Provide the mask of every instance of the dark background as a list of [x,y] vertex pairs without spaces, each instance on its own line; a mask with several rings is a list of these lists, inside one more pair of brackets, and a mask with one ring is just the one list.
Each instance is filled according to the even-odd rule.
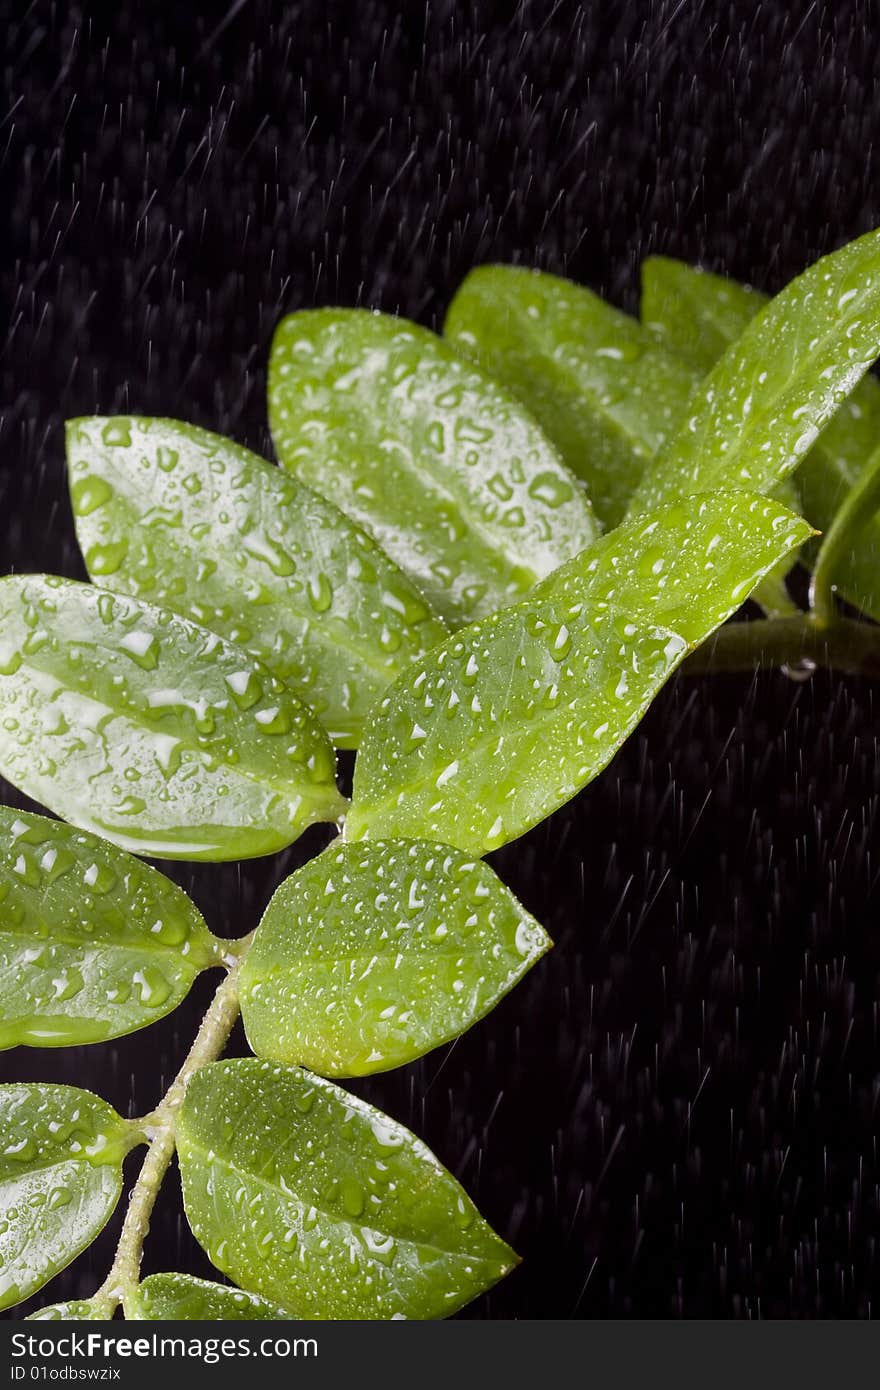
[[[66,414],[121,410],[182,416],[268,452],[263,377],[269,334],[282,311],[319,303],[368,304],[437,324],[458,281],[476,261],[516,260],[571,275],[634,310],[639,259],[659,249],[775,289],[812,259],[878,222],[880,22],[872,4],[604,3],[416,3],[28,4],[0,4],[0,303],[0,489],[4,567],[82,575],[65,490],[60,422]],[[608,771],[574,803],[492,861],[557,939],[557,949],[499,1009],[453,1047],[356,1088],[421,1133],[525,1258],[523,1267],[465,1317],[870,1316],[880,1285],[878,802],[880,779],[873,686],[821,674],[805,685],[767,674],[673,682]],[[149,1110],[178,1064],[211,989],[204,979],[184,1008],[150,1030],[99,1048],[6,1054],[2,1076],[85,1083],[131,1113]],[[276,881],[324,842],[314,831],[290,852],[249,866],[171,867],[218,931],[238,936],[253,926]],[[182,1222],[175,1175],[155,1219],[146,1268],[210,1269]],[[36,1301],[89,1294],[106,1271],[118,1216],[100,1242]]]

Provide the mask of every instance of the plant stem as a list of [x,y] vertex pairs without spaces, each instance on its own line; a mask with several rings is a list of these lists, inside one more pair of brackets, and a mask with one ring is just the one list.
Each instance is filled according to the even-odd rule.
[[141,1124],[151,1138],[145,1161],[132,1190],[115,1257],[107,1278],[92,1300],[109,1319],[121,1301],[129,1314],[129,1302],[137,1289],[144,1241],[149,1230],[150,1217],[162,1183],[175,1149],[175,1121],[190,1077],[203,1066],[217,1058],[223,1050],[239,1013],[237,979],[243,955],[216,992],[187,1057],[158,1107]]
[[808,663],[812,666],[821,666],[847,674],[880,678],[880,625],[837,617],[827,626],[811,613],[799,617],[759,620],[727,624],[687,659],[682,669],[689,674],[750,671],[757,666],[795,667]]

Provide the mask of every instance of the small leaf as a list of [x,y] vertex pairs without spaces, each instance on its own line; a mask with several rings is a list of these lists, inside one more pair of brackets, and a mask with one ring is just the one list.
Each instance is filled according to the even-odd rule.
[[489,867],[445,846],[403,841],[332,846],[286,880],[272,897],[242,970],[240,984],[243,1020],[253,1051],[268,1060],[302,1064],[324,1075],[355,1076],[399,1066],[452,1039],[490,1011],[552,944],[540,925],[522,908]]
[[311,486],[332,496],[419,585],[437,611],[455,625],[519,600],[535,582],[594,539],[597,529],[584,495],[537,424],[501,386],[464,361],[436,335],[399,318],[353,310],[315,310],[290,315],[277,328],[269,363],[269,419],[281,464]]
[[445,629],[407,578],[365,534],[331,504],[257,456],[219,436],[173,420],[98,417],[67,422],[67,455],[77,533],[88,569],[97,584],[166,606],[240,644],[295,690],[323,722],[336,746],[355,748],[365,716],[380,693],[410,661],[443,638]]
[[166,1015],[182,1001],[199,971],[222,960],[223,944],[212,937],[195,905],[181,889],[154,869],[100,839],[56,821],[0,805],[0,1049],[16,1045],[59,1046],[99,1041],[131,1032]]
[[141,1136],[107,1104],[91,1093],[72,1087],[43,1083],[0,1085],[0,1308],[11,1307],[37,1291],[91,1243],[114,1210],[121,1191],[122,1159]]
[[[651,258],[643,263],[643,319],[668,345],[684,350],[686,344],[705,372],[745,330],[752,318],[768,301],[767,296],[723,278],[665,258]],[[796,471],[799,508],[822,533],[828,531],[850,491],[864,475],[880,434],[880,381],[868,373],[832,417]],[[833,581],[846,600],[872,617],[880,620],[880,515],[876,515],[863,528],[857,545],[836,555]],[[815,556],[808,546],[807,561]]]
[[680,496],[727,486],[769,492],[798,465],[839,406],[853,390],[880,351],[880,231],[874,231],[822,259],[795,279],[751,321],[694,393],[683,427],[663,446],[631,502],[631,512],[643,512]]
[[366,729],[355,770],[354,795],[344,834],[350,840],[404,836],[438,840],[479,855],[517,837],[572,797],[608,763],[676,666],[744,601],[761,578],[811,532],[804,522],[767,500],[735,492],[692,499],[626,523],[561,568],[520,605],[460,631],[405,673],[383,699]]
[[178,1147],[186,1213],[194,1233],[217,1267],[244,1287],[306,1319],[350,1319],[431,1318],[447,1316],[501,1278],[516,1263],[516,1255],[490,1230],[458,1183],[414,1135],[360,1099],[299,1068],[284,1068],[250,1058],[211,1064],[195,1074],[189,1084],[178,1126]]
[[323,730],[287,687],[240,648],[166,610],[89,586],[48,576],[13,576],[0,580],[0,772],[16,786],[74,824],[138,853],[174,858],[235,859],[270,853],[292,842],[307,825],[337,818],[344,804],[334,784],[334,754]]
[[699,375],[657,344],[637,321],[615,309],[583,287],[545,273],[498,265],[479,267],[468,275],[450,305],[444,331],[448,340],[508,386],[534,414],[574,472],[584,480],[598,517],[609,526],[618,524],[646,466],[670,432],[677,429]]
[[28,1316],[25,1320],[107,1320],[107,1314],[91,1300],[80,1300],[51,1304],[39,1309]]
[[189,1320],[201,1321],[268,1320],[287,1320],[292,1316],[282,1308],[256,1295],[184,1274],[172,1273],[158,1273],[150,1276],[141,1282],[126,1309],[128,1319],[168,1321]]

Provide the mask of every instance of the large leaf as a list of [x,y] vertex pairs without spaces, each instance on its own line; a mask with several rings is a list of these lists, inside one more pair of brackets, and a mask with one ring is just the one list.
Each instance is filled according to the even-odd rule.
[[768,500],[736,492],[692,499],[622,525],[550,577],[523,604],[457,633],[401,678],[381,702],[367,727],[355,771],[353,803],[346,824],[346,838],[405,836],[439,840],[479,855],[517,837],[570,798],[605,766],[675,667],[746,599],[759,580],[810,533],[805,523]]
[[820,260],[795,279],[750,322],[694,393],[683,427],[665,444],[647,473],[630,505],[632,512],[643,512],[680,496],[727,486],[769,492],[799,464],[840,405],[853,390],[880,351],[880,231],[875,231]]
[[541,927],[518,903],[488,866],[445,846],[404,841],[332,846],[282,883],[269,904],[240,976],[242,1011],[249,1042],[257,1054],[270,1060],[302,1064],[324,1075],[352,1077],[401,1065],[459,1034],[494,1007],[552,943]]
[[225,1286],[184,1274],[159,1272],[144,1279],[126,1305],[126,1317],[142,1320],[174,1321],[183,1320],[207,1321],[260,1320],[282,1320],[292,1318],[283,1308],[258,1296],[230,1286]]
[[168,611],[86,585],[46,576],[15,576],[0,580],[0,771],[12,783],[65,819],[138,853],[188,859],[238,859],[272,852],[293,841],[306,825],[338,816],[344,804],[334,784],[334,753],[322,729],[290,690],[242,649]]
[[172,420],[119,417],[82,419],[67,423],[67,455],[77,532],[89,572],[98,584],[164,605],[242,645],[295,690],[319,717],[338,747],[355,747],[365,715],[380,694],[410,660],[441,640],[446,631],[409,580],[365,534],[332,505],[273,465],[220,436]]
[[617,525],[645,468],[671,430],[677,429],[699,375],[658,344],[638,323],[583,287],[548,274],[510,266],[483,266],[469,273],[449,307],[444,333],[451,342],[511,388],[533,412],[572,468],[585,482],[597,514],[607,525]]
[[212,937],[195,905],[181,889],[154,869],[105,841],[59,822],[0,806],[0,1049],[14,1045],[57,1046],[97,1041],[127,1033],[159,1019],[180,1004],[200,970],[222,961],[223,943]]
[[360,522],[407,573],[415,578],[438,612],[454,624],[466,621],[520,599],[534,583],[595,538],[597,528],[581,490],[538,425],[502,387],[467,363],[437,336],[402,319],[355,310],[320,310],[297,313],[281,321],[274,340],[269,369],[269,409],[274,440],[281,463]]
[[70,1086],[39,1084],[0,1085],[0,1309],[14,1305],[35,1292],[79,1254],[101,1230],[116,1206],[121,1190],[123,1157],[140,1136],[109,1105],[90,1093]]
[[436,1318],[450,1314],[509,1272],[517,1257],[487,1226],[461,1187],[414,1135],[363,1101],[303,1070],[247,1059],[215,1063],[199,1071],[190,1082],[178,1124],[178,1146],[186,1214],[196,1236],[215,1265],[241,1285],[303,1318],[342,1319]]
[[[642,312],[646,325],[674,350],[688,354],[691,362],[707,372],[767,302],[767,296],[726,279],[665,258],[649,258],[642,266]],[[810,522],[823,532],[829,529],[847,494],[861,479],[880,437],[880,382],[871,374],[866,375],[829,421],[795,474],[802,508]],[[834,578],[838,588],[851,603],[880,620],[880,514],[865,525],[855,546],[837,555]]]

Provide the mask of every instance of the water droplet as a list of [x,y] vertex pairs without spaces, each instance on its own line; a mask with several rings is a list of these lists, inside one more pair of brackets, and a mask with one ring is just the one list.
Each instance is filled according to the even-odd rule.
[[78,516],[87,516],[97,510],[107,502],[113,494],[113,488],[100,476],[91,475],[76,481],[73,485],[71,491],[73,510]]
[[131,446],[130,422],[125,419],[116,419],[108,422],[104,427],[102,433],[102,440],[105,445],[111,447],[127,447]]
[[540,473],[535,477],[528,488],[529,496],[538,501],[552,508],[556,508],[571,500],[574,494],[573,486],[563,478],[556,474],[548,471]]
[[112,574],[118,571],[122,564],[128,549],[128,543],[126,539],[115,542],[100,543],[91,546],[86,554],[86,564],[91,574],[100,576]]
[[321,613],[326,612],[331,606],[333,599],[333,589],[327,575],[321,574],[309,578],[307,589],[310,604],[315,611]]

